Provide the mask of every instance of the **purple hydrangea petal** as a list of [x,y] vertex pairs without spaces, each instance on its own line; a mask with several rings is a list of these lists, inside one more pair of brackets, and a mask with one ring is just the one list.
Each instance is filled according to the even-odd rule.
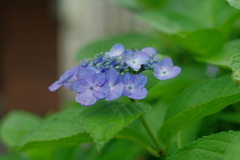
[[89,65],[85,68],[93,70],[95,73],[100,73],[100,71],[94,67],[90,65]]
[[124,74],[122,78],[123,83],[125,83],[127,85],[131,85],[134,81],[134,77],[128,72]]
[[73,82],[78,80],[77,75],[77,71],[76,74],[73,75],[71,79],[70,78],[68,82]]
[[164,70],[171,70],[172,66],[173,68],[173,63],[171,59],[167,57],[165,58],[163,58],[159,63],[159,64],[162,68]]
[[112,47],[110,50],[110,52],[113,52],[111,53],[116,52],[114,53],[118,52],[120,54],[124,52],[124,46],[122,44],[118,43],[119,44],[116,44],[113,46]]
[[96,73],[92,78],[92,84],[97,87],[98,87],[103,85],[105,81],[105,74],[103,73]]
[[81,79],[85,79],[89,85],[90,84],[92,83],[92,78],[95,73],[96,72],[90,69],[86,69],[84,68],[82,69],[78,72],[78,79],[80,80]]
[[[123,75],[123,81],[124,87],[122,95],[126,96],[133,99],[141,99],[145,98],[147,94],[147,90],[144,87],[146,83],[147,79],[147,77],[143,75],[140,74],[132,75],[128,72]],[[126,84],[126,81],[125,82],[127,76],[128,80]]]
[[146,96],[148,92],[146,88],[142,88],[144,89],[139,90],[141,89],[137,90],[139,89],[135,89],[131,90],[131,94],[127,96],[130,98],[133,99],[141,100],[139,99],[144,99]]
[[153,74],[156,78],[160,80],[164,80],[169,79],[168,76],[160,74],[160,73],[153,72]]
[[161,72],[162,68],[160,64],[158,63],[154,63],[153,66],[153,71],[158,74],[159,73]]
[[[71,88],[71,85],[75,82],[65,82],[67,83],[63,83],[63,85],[65,88]],[[70,90],[71,90],[72,89],[70,89]]]
[[167,72],[162,73],[164,72],[157,73],[153,72],[154,76],[158,79],[160,80],[164,80],[176,77],[181,71],[181,68],[177,66],[175,66],[172,68],[173,69]]
[[109,86],[114,86],[116,84],[119,74],[117,71],[118,70],[113,69],[109,69],[109,70],[106,74],[106,79]]
[[135,79],[133,85],[132,86],[137,89],[141,89],[145,87],[143,86],[145,86],[147,81],[147,77],[145,75],[141,74],[135,74],[137,75],[133,75],[134,79]]
[[154,56],[155,54],[156,56],[156,52],[155,48],[151,47],[146,47],[141,50],[141,51],[149,54]]
[[76,94],[75,99],[77,103],[79,103],[84,106],[89,106],[94,104],[97,100],[97,98],[93,96],[93,91],[89,89],[85,91],[86,92]]
[[69,75],[68,77],[61,78],[60,76],[61,80],[59,80],[59,83],[64,84],[62,83],[66,83],[72,79],[73,75]]
[[174,66],[172,70],[171,71],[171,77],[169,78],[174,78],[175,77],[181,72],[181,68],[178,66]]
[[102,99],[107,97],[109,93],[109,86],[107,84],[103,84],[105,85],[101,87],[94,87],[93,92],[94,96],[99,99]]
[[124,46],[121,44],[115,44],[110,50],[110,51],[105,53],[106,55],[113,58],[116,57],[120,56],[124,51]]
[[173,66],[172,60],[169,58],[166,58],[162,59],[159,63],[155,64],[153,64],[153,71],[154,71],[153,73],[156,78],[160,80],[164,80],[172,78],[176,76],[181,72],[181,68],[177,66]]
[[71,78],[75,75],[76,75],[77,70],[78,72],[79,66],[75,66],[70,69],[66,71],[60,76],[59,81],[60,83],[64,83],[68,81],[70,81]]
[[110,87],[110,90],[108,96],[106,98],[107,101],[111,101],[117,99],[122,95],[124,86],[122,83],[118,83],[117,85]]
[[86,81],[85,79],[81,79],[79,80],[74,82],[71,87],[72,89],[79,93],[85,92],[89,87],[89,85]]
[[67,78],[62,82],[64,86],[64,87],[69,88],[72,84],[74,82],[78,80],[78,79],[77,75],[79,71],[83,68],[81,65],[77,65],[79,66],[76,66],[76,68],[74,67],[75,72],[74,72],[72,76]]
[[48,87],[49,91],[53,92],[60,88],[62,86],[61,82],[59,85],[59,81],[56,81]]
[[72,86],[72,84],[75,82],[71,82],[69,86],[65,87],[67,88],[68,87],[70,91],[73,91],[74,90]]
[[148,54],[143,52],[139,52],[135,53],[134,52],[130,50],[126,50],[123,57],[124,62],[129,66],[136,71],[140,69],[142,64],[146,63],[148,59]]
[[131,95],[131,90],[129,88],[133,87],[130,85],[124,85],[123,91],[122,95],[125,96],[129,97],[127,96]]
[[125,51],[123,57],[124,62],[128,64],[128,65],[132,63],[132,61],[136,59],[136,55],[132,50],[128,49],[126,50]]
[[123,83],[123,76],[121,75],[119,75],[116,83]]
[[132,65],[131,63],[130,67],[136,71],[138,71],[141,67],[141,65],[136,64],[138,65]]
[[136,52],[137,56],[135,60],[135,64],[136,63],[140,65],[145,64],[147,62],[148,58],[148,54],[143,52],[137,52],[137,54]]

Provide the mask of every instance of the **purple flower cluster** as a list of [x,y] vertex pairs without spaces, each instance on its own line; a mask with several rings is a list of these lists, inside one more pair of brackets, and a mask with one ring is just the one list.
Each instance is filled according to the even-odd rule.
[[75,66],[60,76],[59,80],[53,83],[49,88],[50,91],[55,91],[62,86],[66,87],[77,92],[75,99],[79,104],[86,106],[92,105],[99,100],[105,99],[107,101],[111,101],[117,99],[121,96],[126,96],[132,99],[144,99],[148,92],[145,86],[147,82],[147,77],[140,73],[145,70],[152,70],[155,77],[160,80],[164,80],[172,78],[176,76],[181,72],[181,68],[177,66],[173,66],[172,60],[169,58],[163,58],[159,63],[156,57],[156,51],[154,48],[150,47],[143,48],[142,50],[135,50],[135,52],[129,49],[125,50],[123,44],[116,44],[107,52],[98,54],[92,59],[83,59],[81,63],[77,66]]

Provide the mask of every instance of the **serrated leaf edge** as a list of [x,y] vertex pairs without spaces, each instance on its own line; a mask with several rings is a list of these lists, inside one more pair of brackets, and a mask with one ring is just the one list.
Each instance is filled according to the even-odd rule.
[[[70,136],[62,138],[54,139],[46,140],[40,141],[42,140],[30,141],[29,142],[22,144],[24,145],[18,146],[14,146],[9,149],[9,151],[17,151],[26,150],[25,147],[31,143],[42,143],[60,140],[70,138],[76,136],[80,134],[85,134],[85,133],[89,135],[87,132],[83,132]],[[42,145],[45,146],[56,146],[54,145]],[[73,143],[61,143],[64,144],[70,144],[70,145]],[[82,138],[85,139],[89,139],[87,138]],[[90,138],[92,138],[91,135]],[[58,143],[57,141],[56,143]]]
[[[205,138],[208,138],[212,136],[216,136],[221,135],[228,133],[232,133],[236,135],[234,136],[238,135],[239,132],[240,134],[240,132],[231,130],[227,131],[225,131],[215,134],[214,133],[210,135],[206,136],[203,136],[203,137],[196,140],[186,145],[185,145],[173,153],[172,152],[171,156],[167,157],[167,159],[165,160],[167,160],[172,156],[178,154],[178,152],[189,150],[190,149],[184,149],[190,145],[195,144],[202,141],[209,140]],[[229,144],[231,143],[228,142],[224,142]],[[194,149],[195,148],[191,149],[194,150]]]

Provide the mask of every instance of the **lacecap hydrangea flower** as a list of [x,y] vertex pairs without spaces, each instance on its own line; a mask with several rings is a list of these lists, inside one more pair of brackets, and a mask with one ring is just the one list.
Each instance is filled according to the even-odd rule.
[[75,66],[64,73],[60,76],[59,80],[55,81],[48,89],[53,92],[62,86],[68,88],[72,91],[75,91],[76,93],[75,99],[77,103],[84,106],[88,106],[92,105],[98,101],[104,99],[107,101],[112,101],[117,99],[122,96],[126,96],[131,99],[135,99],[139,100],[145,98],[148,92],[145,86],[147,82],[147,77],[140,72],[147,70],[152,70],[155,77],[160,80],[164,80],[176,77],[181,71],[181,68],[177,66],[173,66],[172,60],[169,58],[164,58],[159,61],[156,57],[157,52],[154,48],[150,47],[143,48],[142,50],[135,49],[135,51],[128,49],[125,50],[123,44],[115,44],[110,50],[104,53],[97,54],[94,58],[90,59],[84,58],[79,65]]

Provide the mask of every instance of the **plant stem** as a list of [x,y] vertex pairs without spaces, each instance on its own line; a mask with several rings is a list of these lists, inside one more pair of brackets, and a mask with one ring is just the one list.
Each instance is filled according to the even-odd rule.
[[139,118],[144,127],[149,135],[157,150],[160,151],[161,150],[156,138],[155,137],[151,130],[150,129],[150,128],[142,115],[139,117]]
[[[139,117],[140,120],[147,132],[155,146],[158,152],[159,151],[160,153],[161,150],[157,140],[150,128],[149,126],[142,115]],[[133,99],[131,99],[130,98],[131,102],[137,102]]]

